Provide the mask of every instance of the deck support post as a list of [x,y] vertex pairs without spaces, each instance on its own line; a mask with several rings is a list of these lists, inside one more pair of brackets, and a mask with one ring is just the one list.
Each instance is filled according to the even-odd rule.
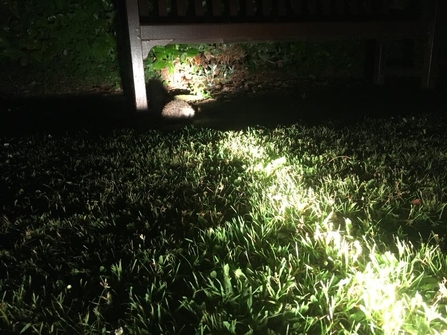
[[378,85],[383,85],[384,83],[384,76],[383,72],[386,60],[384,56],[384,52],[385,44],[383,39],[381,38],[380,38],[375,41],[374,52],[374,65],[373,82]]
[[148,105],[146,87],[144,72],[143,57],[141,34],[140,20],[138,4],[138,0],[126,0],[127,21],[131,55],[131,65],[133,89],[134,93],[135,110],[138,112],[148,112]]
[[427,6],[431,7],[427,10],[428,16],[426,19],[430,25],[424,52],[423,68],[422,70],[421,87],[425,89],[430,89],[434,87],[435,81],[435,76],[433,72],[435,65],[436,58],[435,56],[437,52],[437,45],[436,40],[438,39],[437,32],[438,1],[439,0],[432,0],[428,2]]

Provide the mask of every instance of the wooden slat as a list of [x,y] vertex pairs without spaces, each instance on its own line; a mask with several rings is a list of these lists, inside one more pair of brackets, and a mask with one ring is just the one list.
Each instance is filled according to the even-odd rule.
[[286,2],[289,2],[285,0],[279,0],[277,1],[273,1],[273,5],[276,6],[275,11],[275,15],[281,16],[282,17],[287,15]]
[[435,65],[438,60],[436,56],[437,52],[436,52],[439,47],[440,41],[439,32],[437,33],[438,20],[446,19],[445,9],[446,5],[439,2],[442,0],[426,0],[428,1],[422,5],[425,13],[422,18],[425,22],[429,22],[429,28],[428,41],[424,49],[423,71],[423,75],[421,79],[421,87],[428,89],[433,88],[434,84],[435,75],[433,71],[436,67]]
[[371,6],[372,16],[379,17],[380,15],[380,10],[379,12],[380,7],[380,3],[379,5],[380,0],[372,0],[371,2]]
[[262,1],[264,0],[254,0],[254,12],[255,16],[257,16],[261,15],[262,17]]
[[310,0],[299,0],[300,2],[301,16],[304,17],[309,15],[308,12],[309,14],[308,7],[308,1]]
[[149,2],[146,0],[139,0],[138,3],[139,12],[141,17],[148,17],[149,15]]
[[253,0],[240,0],[245,2],[245,7],[246,15],[249,16],[254,16],[254,5]]
[[293,10],[293,14],[298,17],[302,16],[302,0],[291,0],[291,6]]
[[186,15],[186,5],[185,0],[175,0],[176,2],[176,9],[177,13],[176,14],[180,17],[185,17]]
[[317,0],[308,0],[307,6],[308,8],[308,14],[311,16],[313,16],[317,15]]
[[277,17],[279,14],[279,7],[283,1],[281,0],[276,0],[278,1],[273,1],[271,5],[271,15]]
[[390,14],[390,11],[389,0],[381,0],[380,3],[380,7],[381,15],[386,16]]
[[225,24],[187,24],[145,25],[141,27],[142,40],[172,40],[179,44],[196,43],[203,41],[210,43],[222,42],[227,43],[237,42],[279,40],[286,41],[312,38],[323,40],[354,38],[358,39],[395,37],[393,38],[408,37],[413,38],[427,36],[427,28],[425,24],[409,21],[385,21],[381,22],[375,21],[354,21],[350,22],[340,21],[335,24],[331,22],[308,22],[286,23],[261,23],[249,25],[243,23]]
[[346,12],[346,0],[336,0],[336,8],[337,6],[336,15],[339,16],[344,16]]
[[195,16],[194,7],[194,1],[192,0],[187,0],[187,16],[193,17]]
[[206,1],[213,4],[212,5],[212,15],[215,17],[221,16],[222,12],[221,4],[220,0],[211,0]]
[[358,16],[359,14],[359,0],[352,0],[350,3],[350,13],[355,16]]
[[335,0],[331,0],[329,1],[330,3],[330,12],[331,16],[336,16],[337,14],[337,1]]
[[[390,11],[390,0],[225,0],[152,0],[154,10],[149,13],[150,7],[150,0],[138,0],[140,17],[145,18],[149,16],[161,18],[161,22],[164,22],[163,18],[168,17],[191,17],[188,21],[193,22],[193,17],[196,16],[200,17],[204,15],[203,3],[208,4],[209,14],[218,17],[224,15],[234,17],[239,16],[243,13],[249,16],[268,16],[287,17],[305,15],[316,16],[320,15],[327,16],[346,16],[348,15],[379,18],[394,15],[396,11]],[[422,13],[426,3],[432,0],[410,0],[408,8],[408,14],[413,14],[414,18],[418,13]],[[399,11],[399,14],[406,15],[405,11]],[[237,21],[242,22],[244,18],[240,17]]]
[[332,1],[330,0],[322,0],[321,3],[321,13],[326,16],[328,16],[332,14]]
[[294,11],[295,3],[297,1],[291,0],[285,0],[285,15],[291,17],[296,14],[295,13]]
[[204,9],[201,0],[194,0],[194,9],[195,15],[200,16],[198,17],[203,17],[204,15]]
[[[223,15],[234,17],[239,16],[243,13],[249,16],[288,17],[305,15],[316,16],[334,16],[338,17],[348,15],[379,18],[395,14],[390,11],[390,0],[225,0],[152,0],[154,10],[150,14],[150,0],[138,0],[140,17],[144,18],[150,16],[163,18],[168,17],[184,17],[188,15],[191,18],[187,21],[193,22],[193,17],[196,16],[200,17],[204,15],[203,3],[207,4],[208,12],[212,17],[219,17]],[[427,1],[433,0],[410,0],[408,11],[414,14],[422,13]],[[243,21],[242,17],[239,17],[239,22]],[[421,9],[417,13],[415,8]]]
[[373,6],[372,1],[374,0],[364,0],[363,2],[362,13],[367,16],[372,16],[373,14]]
[[316,14],[317,16],[321,16],[322,15],[323,1],[327,1],[325,0],[316,0]]
[[156,11],[160,17],[165,17],[168,15],[167,10],[166,1],[162,0],[156,0],[155,3],[156,8],[155,6]]
[[204,14],[208,17],[214,16],[213,15],[212,0],[208,1],[207,1],[203,3],[204,5],[205,11],[206,13]]
[[374,50],[374,65],[373,80],[375,84],[382,85],[384,82],[384,77],[383,72],[385,65],[385,50],[386,44],[385,44],[383,39],[377,39],[375,43]]
[[262,11],[262,0],[254,0],[254,14],[255,16],[259,16]]
[[261,5],[262,11],[259,11],[258,14],[263,16],[268,17],[272,14],[269,13],[271,12],[270,7],[270,1],[268,0],[262,0],[261,3]]
[[237,16],[239,11],[238,4],[238,0],[230,0],[227,2],[229,5],[228,11],[230,16]]

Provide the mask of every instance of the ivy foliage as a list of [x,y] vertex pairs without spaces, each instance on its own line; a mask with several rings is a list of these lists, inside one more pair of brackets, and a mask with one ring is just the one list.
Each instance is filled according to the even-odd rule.
[[40,1],[30,0],[6,0],[0,6],[1,17],[0,42],[0,61],[6,61],[19,62],[22,66],[39,64],[46,66],[61,59],[83,66],[87,62],[100,62],[113,60],[116,56],[116,41],[113,28],[116,11],[113,5],[113,0],[44,0]]
[[[116,31],[117,13],[114,0],[5,0],[0,3],[0,64],[10,71],[23,72],[19,77],[31,82],[30,73],[36,73],[37,82],[41,82],[40,78],[49,78],[54,74],[68,78],[77,77],[84,83],[88,76],[96,76],[101,81],[119,81]],[[246,67],[253,70],[279,68],[296,71],[304,75],[309,73],[317,75],[330,65],[335,75],[343,71],[348,74],[358,71],[364,59],[364,46],[362,41],[330,41],[323,43],[298,42],[294,43],[253,43],[244,45],[241,52],[229,56],[230,62],[227,58],[228,54],[224,45],[166,45],[153,48],[145,64],[146,75],[153,78],[162,68],[173,72],[175,65],[194,57],[197,62],[189,61],[189,69],[194,75],[214,79],[218,74],[229,75],[235,71],[237,66]],[[393,0],[396,6],[404,6],[408,0]]]
[[198,55],[199,51],[197,48],[184,45],[178,45],[173,44],[165,46],[157,46],[152,49],[152,58],[149,58],[150,65],[154,71],[158,71],[163,69],[167,67],[171,73],[174,69],[174,62],[177,58],[182,63],[189,57],[193,57]]

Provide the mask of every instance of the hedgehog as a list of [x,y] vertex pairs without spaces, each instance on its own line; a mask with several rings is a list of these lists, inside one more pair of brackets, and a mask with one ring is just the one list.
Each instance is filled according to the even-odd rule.
[[163,107],[162,114],[161,112],[162,117],[170,119],[186,119],[194,117],[195,113],[195,111],[191,105],[190,105],[186,102],[182,100],[173,100],[169,102]]

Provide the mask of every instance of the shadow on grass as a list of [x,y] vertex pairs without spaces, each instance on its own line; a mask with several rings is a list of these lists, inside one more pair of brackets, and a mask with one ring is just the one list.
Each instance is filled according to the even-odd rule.
[[202,111],[195,120],[196,125],[213,127],[219,129],[240,129],[257,124],[265,125],[290,124],[301,122],[308,124],[323,124],[329,122],[335,122],[344,125],[357,122],[367,117],[385,117],[411,115],[419,115],[427,113],[435,113],[442,104],[440,95],[435,91],[424,91],[416,87],[396,87],[386,86],[380,87],[369,85],[353,85],[355,86],[324,87],[308,91],[302,88],[294,91],[272,92],[257,96],[250,96],[213,102],[201,106]]
[[[417,85],[392,85],[379,87],[368,84],[343,84],[309,89],[305,87],[297,87],[281,91],[264,92],[256,95],[240,93],[232,96],[222,97],[212,101],[200,103],[200,111],[192,122],[195,126],[219,129],[242,129],[250,126],[288,124],[303,122],[314,124],[330,121],[339,121],[343,123],[352,123],[367,117],[385,117],[403,115],[420,115],[437,111],[442,103],[442,95],[435,91],[424,91],[419,89]],[[141,130],[152,129],[176,129],[178,125],[168,124],[150,114],[135,114],[123,95],[104,96],[99,94],[32,98],[3,99],[0,103],[0,132],[9,135],[16,135],[40,132],[57,133],[84,130],[90,133],[102,133],[119,128],[133,128]]]

